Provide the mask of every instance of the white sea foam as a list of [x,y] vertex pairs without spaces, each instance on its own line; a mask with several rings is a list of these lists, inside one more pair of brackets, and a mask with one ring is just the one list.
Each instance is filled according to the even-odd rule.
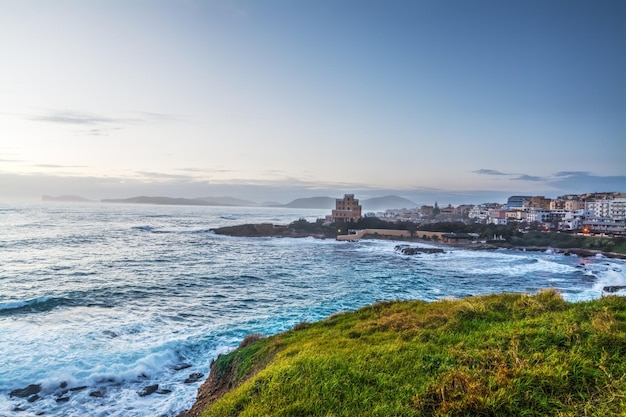
[[23,307],[28,306],[44,303],[52,299],[52,296],[43,296],[32,299],[12,300],[10,301],[0,302],[0,311],[5,310],[19,309]]

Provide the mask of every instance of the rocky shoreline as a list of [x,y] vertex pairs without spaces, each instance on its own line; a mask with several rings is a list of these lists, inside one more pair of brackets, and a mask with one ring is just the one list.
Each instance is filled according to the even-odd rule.
[[[436,242],[420,238],[404,238],[400,239],[389,237],[383,237],[375,235],[365,235],[363,239],[370,239],[401,240],[407,242],[419,242],[433,244],[437,246],[445,246],[476,250],[493,250],[502,248],[514,250],[544,252],[550,251],[562,254],[566,256],[575,255],[582,257],[593,257],[599,255],[609,258],[620,259],[626,259],[626,254],[581,248],[555,248],[547,246],[514,246],[506,242],[489,242],[485,243],[477,242],[458,242],[452,243]],[[276,225],[269,223],[263,223],[259,224],[245,224],[211,229],[215,234],[237,237],[282,237],[301,238],[310,237],[323,239],[330,238],[336,238],[336,236],[328,233],[312,232],[297,230],[285,225]]]
[[[92,386],[83,385],[77,386],[70,386],[67,382],[63,381],[55,388],[49,388],[44,390],[41,383],[34,383],[22,388],[13,389],[9,394],[9,398],[16,401],[16,403],[11,410],[17,412],[28,411],[28,404],[37,402],[43,399],[47,396],[52,396],[57,404],[68,403],[73,395],[83,391],[88,390],[88,396],[97,398],[101,398],[110,394],[107,389],[107,385],[116,385],[116,381],[112,380],[104,380],[99,384]],[[156,384],[151,384],[145,386],[136,392],[139,397],[145,397],[153,394],[164,395],[171,394],[172,390]],[[190,374],[181,382],[185,384],[195,383],[203,378],[204,374],[196,372]],[[192,364],[182,363],[171,368],[177,372],[192,367]],[[136,378],[141,379],[147,379],[146,375],[141,374]]]

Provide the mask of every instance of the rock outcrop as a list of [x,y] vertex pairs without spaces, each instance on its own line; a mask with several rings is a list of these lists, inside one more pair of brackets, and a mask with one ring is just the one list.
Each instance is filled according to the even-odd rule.
[[626,290],[626,286],[621,285],[618,285],[614,286],[607,286],[603,287],[603,291],[609,293],[614,293],[622,290]]
[[25,398],[37,394],[41,391],[41,385],[39,384],[31,384],[24,388],[20,389],[16,389],[10,392],[9,396],[12,398],[13,397]]
[[444,250],[440,248],[432,248],[412,247],[408,245],[395,245],[395,250],[403,254],[408,255],[413,255],[422,253],[431,254],[440,253],[444,253]]
[[213,232],[220,235],[225,235],[239,237],[291,237],[295,238],[300,237],[308,237],[325,238],[325,235],[317,233],[311,233],[304,231],[298,231],[288,226],[280,225],[276,225],[269,223],[261,223],[259,224],[246,224],[233,226],[229,226],[212,229]]

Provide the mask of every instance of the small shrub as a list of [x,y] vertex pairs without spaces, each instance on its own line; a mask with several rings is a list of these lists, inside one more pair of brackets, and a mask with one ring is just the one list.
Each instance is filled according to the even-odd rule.
[[247,334],[244,338],[240,343],[238,347],[240,349],[241,349],[259,341],[263,339],[265,337],[259,333],[250,333],[252,334]]
[[311,326],[311,323],[304,321],[302,321],[293,327],[293,330],[296,331],[302,330],[306,329]]

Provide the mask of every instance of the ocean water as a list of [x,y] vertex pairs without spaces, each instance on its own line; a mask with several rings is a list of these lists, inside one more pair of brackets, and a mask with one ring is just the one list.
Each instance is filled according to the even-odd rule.
[[[216,235],[209,229],[225,225],[265,222],[284,224],[302,218],[313,220],[328,214],[324,211],[264,208],[190,207],[129,205],[40,203],[36,204],[0,204],[0,416],[173,416],[192,405],[199,386],[208,375],[210,360],[235,348],[246,334],[256,332],[269,335],[289,329],[300,322],[320,320],[335,312],[352,310],[377,301],[403,299],[437,300],[442,298],[506,292],[533,292],[543,288],[557,288],[569,302],[599,298],[605,285],[626,285],[626,262],[598,257],[585,259],[559,254],[502,250],[481,251],[447,248],[445,253],[404,256],[393,250],[398,242],[370,240],[351,242],[305,238],[239,238]],[[27,398],[10,397],[10,391],[39,383],[42,390],[29,402]],[[157,383],[160,389],[151,395],[139,396],[141,389]],[[188,383],[183,382],[193,373],[205,374],[199,381]]]

